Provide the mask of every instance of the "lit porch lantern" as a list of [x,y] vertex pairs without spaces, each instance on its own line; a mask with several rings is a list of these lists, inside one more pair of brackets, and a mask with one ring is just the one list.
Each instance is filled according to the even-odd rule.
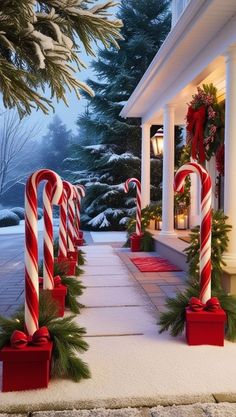
[[188,229],[188,210],[185,205],[180,203],[178,207],[176,208],[175,221],[175,228],[178,230],[183,230]]
[[155,156],[159,156],[163,154],[163,140],[164,136],[163,132],[163,128],[159,128],[156,133],[151,139],[152,146],[153,152]]

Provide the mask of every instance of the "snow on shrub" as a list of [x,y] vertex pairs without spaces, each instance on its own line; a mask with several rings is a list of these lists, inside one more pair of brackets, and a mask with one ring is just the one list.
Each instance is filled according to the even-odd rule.
[[11,209],[12,212],[16,214],[19,218],[20,220],[24,220],[25,216],[25,211],[23,207],[15,207]]
[[4,227],[18,225],[20,222],[20,218],[14,213],[10,210],[4,209],[5,210],[0,210],[0,227]]

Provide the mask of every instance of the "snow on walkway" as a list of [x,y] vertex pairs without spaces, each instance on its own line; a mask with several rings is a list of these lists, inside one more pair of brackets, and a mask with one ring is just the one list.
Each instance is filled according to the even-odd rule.
[[33,391],[9,393],[0,393],[0,411],[27,411],[49,409],[105,407],[144,406],[173,403],[177,404],[200,401],[205,402],[213,402],[213,393],[236,392],[236,344],[226,342],[224,348],[207,346],[189,347],[183,337],[173,338],[166,333],[159,336],[156,324],[156,311],[139,285],[116,254],[110,245],[84,246],[87,257],[86,271],[83,277],[84,284],[88,283],[88,288],[79,300],[87,306],[75,320],[81,325],[87,327],[86,339],[90,346],[90,350],[83,355],[83,359],[89,363],[92,375],[91,379],[76,383],[69,380],[51,380],[48,389]]

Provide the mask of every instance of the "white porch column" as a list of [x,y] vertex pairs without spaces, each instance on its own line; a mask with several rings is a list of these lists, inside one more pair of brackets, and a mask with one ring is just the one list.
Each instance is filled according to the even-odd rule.
[[173,188],[174,174],[174,162],[175,140],[174,108],[174,106],[170,104],[166,104],[164,108],[164,122],[163,129],[164,133],[163,150],[163,171],[162,194],[162,230],[160,233],[161,235],[170,236],[175,236],[174,227],[174,192]]
[[236,266],[236,194],[235,190],[236,170],[236,95],[236,43],[235,45],[230,46],[227,52],[226,59],[226,100],[225,129],[225,168],[224,201],[224,212],[229,218],[228,223],[232,225],[232,231],[229,235],[229,239],[230,239],[227,252],[225,255],[225,260],[229,266]]
[[[195,174],[190,174],[191,181],[190,194],[190,207],[189,220],[189,224],[190,228],[192,228],[200,224],[200,202],[201,198],[200,193],[200,182],[198,176]],[[191,157],[191,162],[195,161]]]
[[142,141],[141,162],[141,200],[142,208],[143,208],[150,204],[150,127],[152,127],[148,124],[142,124]]

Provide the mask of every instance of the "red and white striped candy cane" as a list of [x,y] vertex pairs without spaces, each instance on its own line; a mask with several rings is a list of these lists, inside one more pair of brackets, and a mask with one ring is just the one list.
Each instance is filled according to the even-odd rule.
[[[44,180],[48,181],[51,184],[52,188],[58,183],[58,176],[51,170],[44,169],[37,171],[30,176],[26,184],[25,191],[25,325],[27,333],[31,336],[38,329],[39,309],[39,294],[38,265],[38,238],[37,234],[38,230],[37,223],[38,218],[37,213],[37,207],[38,203],[37,194],[37,188],[40,182]],[[62,193],[62,188],[57,187],[53,196],[52,204],[58,204],[60,201]]]
[[52,202],[54,199],[54,195],[57,190],[59,186],[62,194],[63,188],[62,181],[60,177],[56,174],[57,178],[57,182],[56,187],[52,188],[51,184],[47,183],[44,188],[43,194],[44,224],[44,249],[43,272],[43,289],[54,289],[54,263],[53,240],[53,221]]
[[82,185],[76,184],[75,187],[78,192],[76,195],[77,197],[75,202],[76,218],[77,227],[75,228],[77,237],[79,238],[80,222],[81,203],[81,198],[84,197],[85,197],[85,187]]
[[74,188],[72,184],[67,181],[63,181],[63,186],[66,192],[67,198],[67,236],[68,250],[71,252],[75,252],[74,242],[75,238],[74,225],[75,214],[74,201]]
[[200,239],[200,294],[199,299],[204,303],[211,298],[211,222],[212,218],[211,207],[211,198],[212,192],[211,179],[207,171],[200,165],[196,163],[192,162],[193,163],[188,163],[179,168],[175,176],[174,186],[175,191],[179,192],[183,192],[185,177],[190,174],[195,173],[200,177],[201,183],[201,216]]
[[59,223],[59,241],[58,258],[67,258],[67,194],[63,185],[63,191],[62,202],[60,206]]
[[137,206],[136,213],[136,233],[137,235],[141,235],[142,231],[141,233],[141,184],[139,180],[135,178],[130,178],[125,182],[124,187],[125,194],[126,193],[128,193],[129,189],[129,184],[131,183],[135,183],[136,185],[136,193],[137,191],[136,198],[136,208]]

